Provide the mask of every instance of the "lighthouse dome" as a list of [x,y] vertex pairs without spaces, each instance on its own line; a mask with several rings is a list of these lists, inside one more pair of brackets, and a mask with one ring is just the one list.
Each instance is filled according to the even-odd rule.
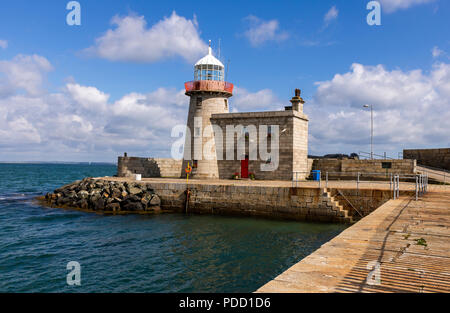
[[195,64],[194,69],[194,81],[203,80],[209,80],[224,81],[224,65],[216,58],[212,54],[212,50],[210,45],[208,49],[208,54],[202,58]]

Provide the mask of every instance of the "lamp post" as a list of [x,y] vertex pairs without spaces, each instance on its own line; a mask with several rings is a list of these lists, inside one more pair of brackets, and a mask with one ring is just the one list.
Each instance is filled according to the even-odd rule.
[[370,105],[366,104],[362,106],[365,108],[369,108],[370,106],[371,116],[371,160],[373,160],[373,106],[371,103]]

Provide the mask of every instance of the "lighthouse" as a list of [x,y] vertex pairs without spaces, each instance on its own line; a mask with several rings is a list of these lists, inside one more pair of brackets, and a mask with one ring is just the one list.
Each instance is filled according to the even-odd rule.
[[228,99],[232,96],[233,84],[226,82],[224,77],[225,69],[224,65],[212,54],[211,41],[209,43],[208,54],[199,60],[194,67],[194,80],[185,83],[185,94],[190,97],[190,101],[187,122],[187,128],[184,151],[181,177],[186,177],[185,169],[189,166],[193,169],[188,177],[206,179],[215,179],[219,177],[216,149],[215,134],[214,128],[211,123],[211,114],[229,113],[229,108]]

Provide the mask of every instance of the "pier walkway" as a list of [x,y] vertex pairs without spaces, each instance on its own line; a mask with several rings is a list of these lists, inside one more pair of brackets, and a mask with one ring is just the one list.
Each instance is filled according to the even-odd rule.
[[308,256],[256,291],[261,293],[280,292],[450,292],[450,186],[429,186],[429,192],[418,201],[405,197],[389,201]]

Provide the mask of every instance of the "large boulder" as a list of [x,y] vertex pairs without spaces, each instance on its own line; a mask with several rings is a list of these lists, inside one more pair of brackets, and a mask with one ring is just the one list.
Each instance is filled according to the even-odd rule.
[[111,190],[111,193],[110,194],[112,198],[116,198],[121,196],[122,193],[120,189],[115,187],[114,186]]
[[135,212],[139,211],[148,210],[155,211],[160,209],[161,200],[150,185],[131,182],[110,182],[100,179],[86,178],[82,180],[59,188],[52,193],[46,194],[45,198],[49,204],[53,205],[77,207],[83,209],[90,209],[100,211],[116,212],[121,211]]
[[153,206],[159,206],[161,205],[161,201],[158,195],[155,194],[154,193],[150,202],[150,205]]
[[143,206],[144,210],[148,208],[150,205],[150,203],[152,198],[152,194],[148,193],[144,193],[142,197],[141,198],[141,202]]
[[87,199],[89,196],[89,192],[88,192],[85,190],[80,190],[77,195],[79,198],[83,199]]
[[92,201],[92,203],[93,209],[97,211],[98,210],[104,210],[105,208],[105,200],[104,202],[103,198],[97,198],[97,199]]
[[105,211],[109,211],[116,212],[120,211],[121,207],[119,203],[109,203],[111,204],[107,204],[105,208]]
[[87,200],[86,199],[82,199],[78,201],[77,200],[76,205],[77,207],[83,209],[83,210],[87,210],[89,208],[89,204]]
[[129,193],[129,194],[133,195],[137,195],[142,193],[142,189],[136,186],[137,187],[131,187],[128,189]]
[[143,209],[143,207],[141,203],[139,202],[130,202],[126,204],[122,207],[123,212],[124,211],[142,211]]

